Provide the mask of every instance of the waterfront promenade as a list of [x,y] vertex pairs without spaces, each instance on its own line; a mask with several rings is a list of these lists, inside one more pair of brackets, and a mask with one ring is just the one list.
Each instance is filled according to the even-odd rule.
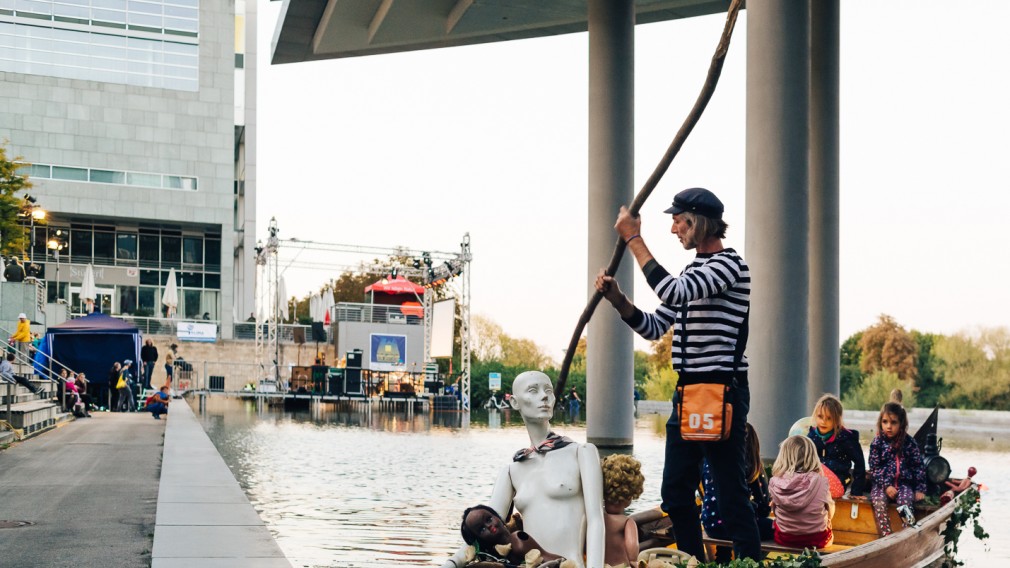
[[33,522],[20,528],[0,528],[0,545],[5,565],[25,567],[100,566],[119,567],[190,568],[238,566],[257,568],[290,568],[290,565],[184,400],[175,400],[167,419],[155,420],[147,413],[95,413],[94,418],[77,420],[0,452],[0,520]]

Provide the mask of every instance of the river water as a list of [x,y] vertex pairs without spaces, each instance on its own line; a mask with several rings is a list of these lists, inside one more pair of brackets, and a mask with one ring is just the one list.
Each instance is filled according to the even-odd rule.
[[[488,500],[498,469],[529,442],[520,418],[515,412],[475,413],[468,428],[462,428],[460,414],[369,410],[364,406],[317,405],[312,411],[289,412],[252,401],[208,396],[203,412],[193,406],[212,440],[294,567],[436,566],[460,545],[459,526],[462,509]],[[959,557],[969,568],[1010,566],[1010,442],[987,438],[946,440],[943,452],[959,476],[972,464],[979,470],[975,480],[984,483],[982,524],[992,536],[986,547],[967,532],[962,537]],[[663,419],[653,415],[637,419],[634,454],[642,463],[646,481],[644,495],[630,509],[648,509],[658,503],[663,457]],[[554,430],[585,442],[585,425],[559,424]]]

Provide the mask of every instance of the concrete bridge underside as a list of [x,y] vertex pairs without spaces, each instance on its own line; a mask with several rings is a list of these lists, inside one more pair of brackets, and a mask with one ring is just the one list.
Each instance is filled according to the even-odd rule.
[[[786,436],[793,418],[804,415],[821,392],[839,392],[838,281],[839,1],[749,0],[747,4],[746,195],[746,255],[752,274],[752,315],[748,351],[752,403],[751,420],[771,450]],[[589,31],[589,144],[587,296],[597,267],[607,265],[615,239],[612,227],[616,209],[633,199],[634,36],[635,24],[724,12],[729,0],[592,0],[560,3],[453,0],[399,3],[387,0],[285,0],[282,17],[274,37],[274,64],[444,47],[583,31]],[[604,305],[589,324],[587,416],[589,440],[605,448],[629,448],[633,443],[632,385],[633,381],[633,333]],[[633,262],[627,258],[616,275],[623,289],[632,291]]]

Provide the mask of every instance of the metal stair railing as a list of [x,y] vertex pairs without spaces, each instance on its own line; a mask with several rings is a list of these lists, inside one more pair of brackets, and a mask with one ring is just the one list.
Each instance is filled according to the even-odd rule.
[[[36,353],[43,355],[47,363],[41,370],[40,376],[45,380],[57,383],[57,389],[61,408],[63,407],[66,391],[66,384],[71,378],[64,379],[56,369],[65,369],[69,375],[76,375],[75,371],[66,365],[46,353],[36,349]],[[35,361],[29,356],[27,352],[23,352],[19,347],[13,346],[13,352],[18,366],[23,368],[26,364],[30,371],[29,375],[36,375]],[[5,332],[10,336],[14,335],[10,330],[0,324],[0,331]],[[10,411],[9,405],[10,397],[10,388],[8,388],[8,422]]]

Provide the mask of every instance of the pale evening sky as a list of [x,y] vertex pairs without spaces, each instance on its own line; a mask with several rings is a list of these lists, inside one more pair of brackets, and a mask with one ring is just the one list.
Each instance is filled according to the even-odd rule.
[[[558,361],[585,303],[590,284],[586,266],[587,108],[587,34],[578,34],[456,48],[276,66],[267,64],[280,2],[260,3],[258,229],[264,239],[269,218],[277,217],[282,237],[346,244],[454,251],[466,231],[472,238],[472,310],[499,322],[510,335],[533,339]],[[843,2],[841,29],[841,338],[872,324],[880,313],[889,313],[907,327],[944,334],[980,326],[1010,326],[1010,102],[1008,74],[1010,3],[999,1]],[[745,71],[746,11],[742,12],[718,90],[699,125],[643,210],[643,236],[662,263],[675,272],[691,259],[669,233],[669,217],[661,213],[678,190],[699,185],[713,189],[726,204],[730,232],[726,244],[744,253]],[[696,97],[725,19],[719,15],[636,27],[636,193],[661,156]],[[290,269],[286,278],[289,294],[302,296],[336,274]],[[638,305],[651,310],[658,302],[639,274],[635,284]],[[366,259],[330,256],[321,260],[348,264]]]

